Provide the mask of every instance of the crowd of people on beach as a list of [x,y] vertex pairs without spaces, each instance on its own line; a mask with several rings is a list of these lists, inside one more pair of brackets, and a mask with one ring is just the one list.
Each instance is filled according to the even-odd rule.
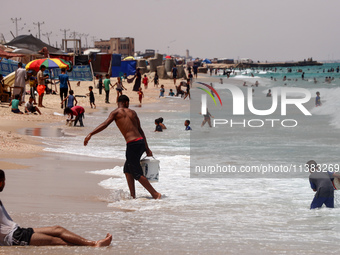
[[[140,165],[140,158],[145,151],[147,156],[153,156],[140,123],[137,113],[129,108],[130,100],[128,96],[124,95],[123,91],[128,89],[123,85],[123,79],[129,83],[135,81],[132,90],[137,93],[141,108],[145,92],[148,88],[150,80],[154,83],[154,88],[158,89],[159,83],[159,78],[156,71],[152,80],[146,75],[142,76],[138,67],[132,80],[125,75],[117,78],[116,82],[112,85],[110,75],[106,73],[104,81],[102,75],[97,76],[98,82],[97,88],[100,96],[104,88],[105,103],[110,105],[110,89],[116,89],[116,102],[118,107],[111,112],[106,120],[87,135],[84,140],[84,146],[87,146],[93,135],[100,133],[114,121],[117,125],[126,142],[126,160],[124,166],[124,172],[129,189],[131,198],[136,198],[135,181],[139,182],[150,194],[155,199],[159,199],[163,196],[156,191],[145,176]],[[97,241],[92,241],[79,236],[60,226],[37,228],[21,228],[11,219],[0,200],[0,223],[8,228],[0,231],[0,245],[63,245],[100,246],[109,246],[112,240],[112,235],[108,234],[104,239]],[[11,112],[18,114],[42,114],[44,93],[48,90],[46,83],[49,77],[44,72],[47,67],[41,66],[39,72],[27,71],[22,67],[22,63],[19,63],[15,76],[15,86],[21,88],[20,93],[15,94],[10,102]],[[76,126],[79,121],[80,126],[85,127],[83,122],[85,111],[84,106],[79,105],[69,80],[66,70],[62,68],[59,80],[60,107],[67,116],[66,124]],[[307,162],[311,173],[310,178],[311,188],[317,192],[310,209],[319,208],[324,204],[328,207],[334,207],[334,198],[331,191],[325,193],[323,188],[329,185],[331,178],[340,178],[340,175],[332,174],[321,183],[317,180],[321,177],[313,171],[317,169],[315,161]],[[195,76],[197,79],[197,66],[193,68],[193,75],[190,66],[187,68],[188,78],[177,85],[178,70],[175,64],[171,71],[174,84],[174,88],[169,89],[168,97],[178,97],[191,99],[190,90]],[[88,86],[89,91],[86,95],[89,99],[89,107],[96,109],[94,87]],[[167,129],[162,116],[155,120],[155,132],[162,132]],[[203,116],[202,127],[207,123],[211,127],[211,118],[215,117],[207,109]],[[5,188],[5,172],[0,169],[0,192]],[[30,84],[29,100],[25,103],[25,84],[28,79]],[[165,85],[160,84],[159,98],[166,97]],[[184,122],[184,131],[193,131],[187,118]],[[320,92],[316,92],[315,106],[321,106]],[[257,80],[251,87],[259,87]],[[24,112],[18,108],[24,103]],[[271,97],[271,88],[266,96]],[[38,104],[36,100],[36,94],[38,94]],[[247,86],[246,81],[242,86]],[[301,78],[304,79],[304,73]],[[144,88],[143,93],[142,83]]]

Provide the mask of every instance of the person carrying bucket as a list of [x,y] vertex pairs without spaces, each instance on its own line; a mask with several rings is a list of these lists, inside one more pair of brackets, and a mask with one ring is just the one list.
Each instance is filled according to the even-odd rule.
[[145,135],[141,127],[139,119],[136,112],[130,109],[129,108],[129,98],[125,95],[121,95],[118,99],[118,108],[111,112],[108,118],[91,132],[87,136],[84,141],[84,146],[87,145],[92,136],[104,130],[114,121],[124,137],[127,143],[126,152],[126,161],[124,165],[124,171],[129,188],[131,197],[136,198],[135,187],[135,180],[138,180],[145,189],[147,189],[154,199],[161,199],[161,194],[156,191],[145,176],[144,176],[142,168],[140,164],[140,159],[143,153],[146,152],[147,156],[153,156],[152,152],[149,148]]

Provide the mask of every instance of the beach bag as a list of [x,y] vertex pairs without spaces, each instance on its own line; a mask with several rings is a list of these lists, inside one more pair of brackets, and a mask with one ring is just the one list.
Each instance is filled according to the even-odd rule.
[[155,159],[154,157],[149,157],[148,159],[146,155],[140,162],[143,172],[144,176],[150,181],[148,182],[158,182],[159,180],[159,175],[160,167],[159,165],[160,161]]
[[41,96],[45,91],[46,86],[44,85],[38,85],[37,88],[38,95]]

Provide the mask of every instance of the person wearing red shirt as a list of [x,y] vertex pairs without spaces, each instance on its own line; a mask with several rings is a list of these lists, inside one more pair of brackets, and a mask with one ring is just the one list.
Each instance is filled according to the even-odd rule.
[[79,119],[79,122],[81,127],[84,127],[83,122],[83,121],[85,110],[82,106],[75,106],[71,108],[67,107],[66,107],[64,111],[64,115],[68,115],[69,117],[67,120],[67,122],[72,121],[74,121],[74,125],[75,127]]

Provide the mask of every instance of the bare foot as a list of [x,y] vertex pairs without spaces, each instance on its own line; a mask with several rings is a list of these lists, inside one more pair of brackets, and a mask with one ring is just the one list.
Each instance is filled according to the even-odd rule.
[[100,240],[96,242],[95,247],[100,247],[109,246],[111,243],[112,239],[112,235],[108,233],[105,239]]
[[161,199],[161,194],[157,192],[155,196],[152,197],[155,199]]

